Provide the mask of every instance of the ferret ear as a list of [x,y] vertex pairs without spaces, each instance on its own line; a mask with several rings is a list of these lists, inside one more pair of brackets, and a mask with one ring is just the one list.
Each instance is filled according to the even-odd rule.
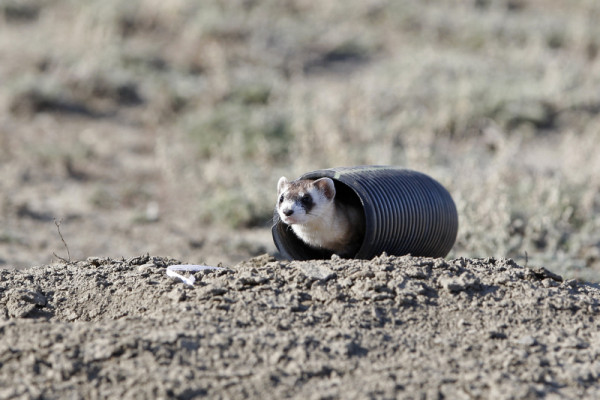
[[315,180],[313,184],[320,191],[321,191],[328,200],[332,200],[335,196],[336,192],[335,186],[333,180],[329,178],[320,178],[322,179]]
[[278,189],[278,194],[280,194],[289,186],[289,182],[286,177],[283,177],[283,176],[279,179],[277,187]]

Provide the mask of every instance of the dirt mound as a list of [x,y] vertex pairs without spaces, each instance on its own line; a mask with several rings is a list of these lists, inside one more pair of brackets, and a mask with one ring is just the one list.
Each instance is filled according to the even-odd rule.
[[190,398],[200,395],[218,398],[528,398],[544,395],[575,398],[593,397],[600,392],[600,325],[597,321],[600,291],[596,285],[567,281],[543,269],[528,269],[505,259],[462,259],[452,260],[383,256],[370,261],[332,259],[308,262],[282,262],[265,255],[222,270],[197,272],[194,287],[166,276],[165,269],[177,261],[147,256],[128,260],[92,258],[81,262],[32,268],[21,271],[0,270],[0,398]]

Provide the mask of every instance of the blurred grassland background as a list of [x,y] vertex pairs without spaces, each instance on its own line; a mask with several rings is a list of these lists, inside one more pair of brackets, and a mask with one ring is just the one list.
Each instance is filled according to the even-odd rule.
[[0,266],[17,267],[51,262],[53,252],[66,256],[52,218],[62,219],[61,230],[74,258],[93,256],[126,257],[148,252],[191,262],[232,263],[273,248],[269,231],[277,179],[327,167],[366,164],[394,164],[426,172],[444,184],[454,196],[460,215],[459,239],[449,257],[512,257],[522,264],[542,266],[569,277],[600,280],[600,4],[597,0],[331,1],[285,0],[224,1],[0,0]]

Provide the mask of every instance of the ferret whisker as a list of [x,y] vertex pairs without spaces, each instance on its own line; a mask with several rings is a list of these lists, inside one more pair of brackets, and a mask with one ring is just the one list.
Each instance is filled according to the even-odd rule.
[[324,211],[322,210],[318,210],[320,211],[315,212],[311,210],[311,212],[305,214],[307,215],[314,218],[322,218],[324,214]]

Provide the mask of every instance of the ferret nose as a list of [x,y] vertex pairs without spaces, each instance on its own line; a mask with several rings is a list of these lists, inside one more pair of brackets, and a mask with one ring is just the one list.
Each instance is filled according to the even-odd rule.
[[293,209],[291,209],[287,208],[289,209],[285,209],[284,208],[283,213],[285,216],[289,216],[293,214],[294,213]]

